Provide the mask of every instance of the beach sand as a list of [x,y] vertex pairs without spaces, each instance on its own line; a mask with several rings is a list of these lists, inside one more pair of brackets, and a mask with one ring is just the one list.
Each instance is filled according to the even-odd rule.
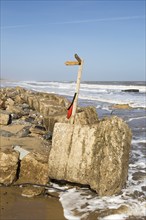
[[17,187],[1,187],[0,190],[0,219],[3,220],[11,220],[15,219],[16,220],[28,220],[26,219],[33,220],[64,220],[63,210],[58,198],[54,198],[52,197],[50,198],[42,195],[37,197],[29,198],[24,197],[20,195],[21,188]]

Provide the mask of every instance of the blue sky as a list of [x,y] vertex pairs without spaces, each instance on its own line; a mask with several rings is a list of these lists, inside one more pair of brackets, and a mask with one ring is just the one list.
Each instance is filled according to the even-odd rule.
[[35,80],[62,81],[75,80],[79,66],[64,66],[66,60],[74,60],[74,54],[77,53],[84,61],[82,80],[103,81],[109,80],[113,81],[140,80],[145,80],[145,1],[141,0],[133,1],[134,0],[98,1],[60,1],[32,1],[27,0],[25,1],[1,0],[1,77],[14,80]]

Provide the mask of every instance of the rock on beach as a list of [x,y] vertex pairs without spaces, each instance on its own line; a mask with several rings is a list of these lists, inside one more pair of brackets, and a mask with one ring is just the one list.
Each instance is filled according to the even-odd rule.
[[11,120],[11,116],[9,112],[4,111],[0,110],[0,125],[8,125],[9,124]]
[[17,178],[17,174],[19,159],[19,152],[16,151],[12,149],[0,149],[0,183],[5,185],[9,185],[13,183]]
[[[44,185],[48,183],[49,183],[48,163],[48,155],[44,154],[41,154],[37,152],[33,152],[28,154],[23,158],[21,162],[21,166],[19,178],[19,183],[25,183],[36,184],[40,184]],[[27,186],[22,190],[22,194],[29,197],[29,196],[33,196],[41,194],[44,190],[45,189],[41,187],[37,187]]]
[[101,196],[112,195],[116,193],[119,193],[124,186],[126,182],[128,173],[128,167],[129,155],[131,140],[131,132],[126,123],[121,119],[117,117],[112,117],[100,121],[99,123],[91,125],[74,125],[59,123],[55,124],[52,143],[52,147],[49,158],[49,176],[54,179],[62,180],[62,179],[70,182],[74,182],[83,184],[88,185],[94,190]]
[[132,107],[128,104],[115,104],[110,108],[115,109],[132,109]]

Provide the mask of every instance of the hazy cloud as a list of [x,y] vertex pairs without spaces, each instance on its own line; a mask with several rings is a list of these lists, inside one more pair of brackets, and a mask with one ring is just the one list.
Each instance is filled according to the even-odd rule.
[[1,29],[6,29],[21,28],[36,26],[46,26],[50,24],[58,25],[59,24],[74,24],[89,23],[97,22],[112,21],[132,20],[137,19],[142,19],[146,17],[143,16],[123,16],[125,17],[120,17],[104,18],[91,19],[85,20],[80,20],[68,21],[54,22],[50,22],[47,24],[36,24],[38,25],[33,24],[17,25],[1,26]]
[[107,21],[116,21],[125,20],[140,19],[145,17],[143,16],[126,16],[124,17],[119,17],[105,18],[91,19],[85,20],[81,20],[71,21],[57,22],[53,24],[67,24],[86,23],[98,22]]

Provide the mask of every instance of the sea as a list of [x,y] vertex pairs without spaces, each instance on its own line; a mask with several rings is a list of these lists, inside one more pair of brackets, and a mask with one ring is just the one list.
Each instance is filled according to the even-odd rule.
[[[135,220],[146,219],[146,82],[142,81],[105,81],[101,82],[95,81],[86,81],[81,83],[80,87],[78,105],[81,106],[95,106],[98,114],[99,118],[115,115],[122,118],[128,124],[132,131],[132,139],[129,163],[128,179],[127,180],[126,187],[122,189],[121,193],[116,195],[110,196],[99,197],[96,193],[85,187],[71,187],[52,182],[53,187],[60,189],[59,197],[64,211],[65,218],[69,220],[79,220],[83,219],[94,220],[121,220],[126,219]],[[49,93],[53,93],[61,95],[67,98],[71,101],[76,90],[76,82],[38,81],[15,81],[1,80],[1,87],[13,87],[20,86],[31,90]],[[117,109],[113,110],[112,107],[115,104],[128,104],[132,109]],[[50,189],[49,192],[54,191]],[[130,90],[128,92],[124,90]]]

